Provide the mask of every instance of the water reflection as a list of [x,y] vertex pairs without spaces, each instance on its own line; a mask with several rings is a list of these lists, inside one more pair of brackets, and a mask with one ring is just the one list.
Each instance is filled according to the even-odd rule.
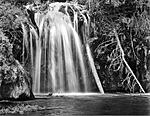
[[149,115],[150,113],[150,97],[148,96],[134,96],[116,95],[115,96],[109,95],[102,95],[100,96],[78,96],[62,97],[58,97],[50,98],[47,103],[46,101],[48,108],[49,106],[49,110],[45,111],[46,112],[49,114],[64,115],[97,115],[101,114],[110,115],[108,114],[117,115]]
[[[55,96],[47,98],[38,99],[30,101],[18,102],[14,102],[17,103],[21,103],[33,105],[38,105],[42,107],[45,107],[45,109],[34,112],[27,112],[21,115],[23,116],[32,115],[30,116],[57,115],[100,115],[100,114],[107,115],[150,115],[150,96],[140,96],[120,95],[109,95],[105,94],[107,95],[97,95],[91,96],[93,95],[87,96],[68,96],[60,97],[62,96],[57,97]],[[1,107],[1,102],[0,105]]]

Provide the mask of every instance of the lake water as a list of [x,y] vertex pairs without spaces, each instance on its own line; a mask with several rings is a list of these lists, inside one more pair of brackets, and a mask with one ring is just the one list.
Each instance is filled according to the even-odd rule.
[[[44,96],[36,96],[38,97],[34,100],[26,101],[20,101],[6,102],[7,104],[5,105],[14,104],[22,104],[37,105],[43,107],[45,107],[45,109],[37,111],[31,112],[25,112],[22,114],[12,114],[16,116],[18,115],[25,116],[29,116],[29,115],[34,116],[38,116],[61,115],[65,115],[63,116],[69,115],[67,116],[74,115],[101,115],[99,114],[106,115],[150,115],[150,95],[135,95],[115,94],[106,94],[102,95],[96,94],[86,95],[82,95],[78,94],[80,95],[64,95]],[[4,105],[5,103],[4,104],[5,101],[1,102],[0,101],[0,106]]]

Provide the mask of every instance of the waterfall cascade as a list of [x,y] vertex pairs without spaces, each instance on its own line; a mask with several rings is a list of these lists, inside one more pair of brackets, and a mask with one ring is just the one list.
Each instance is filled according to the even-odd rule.
[[50,3],[46,11],[36,11],[34,17],[35,25],[28,24],[29,28],[27,29],[26,25],[22,24],[24,35],[24,44],[26,48],[29,52],[28,53],[30,57],[31,66],[33,81],[33,93],[46,93],[51,92],[55,93],[74,92],[94,92],[96,87],[101,93],[104,93],[103,89],[95,68],[93,60],[87,40],[88,38],[89,18],[87,13],[83,10],[83,6],[80,6],[76,4],[66,3]]

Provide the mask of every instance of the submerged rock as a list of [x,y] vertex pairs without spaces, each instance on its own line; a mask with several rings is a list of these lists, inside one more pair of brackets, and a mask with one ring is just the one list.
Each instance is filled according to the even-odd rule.
[[9,41],[4,35],[0,33],[0,99],[17,99],[22,100],[33,99],[34,97],[34,96],[31,90],[31,86],[32,82],[31,78],[18,61],[13,57],[12,50],[12,46],[9,42]]

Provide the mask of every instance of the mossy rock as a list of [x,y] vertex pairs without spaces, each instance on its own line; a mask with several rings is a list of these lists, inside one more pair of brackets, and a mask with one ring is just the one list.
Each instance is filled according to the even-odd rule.
[[18,99],[22,100],[33,99],[34,97],[34,96],[31,90],[32,88],[32,80],[28,73],[27,73],[18,61],[13,57],[12,50],[12,45],[10,44],[8,39],[1,33],[0,34],[0,99]]

